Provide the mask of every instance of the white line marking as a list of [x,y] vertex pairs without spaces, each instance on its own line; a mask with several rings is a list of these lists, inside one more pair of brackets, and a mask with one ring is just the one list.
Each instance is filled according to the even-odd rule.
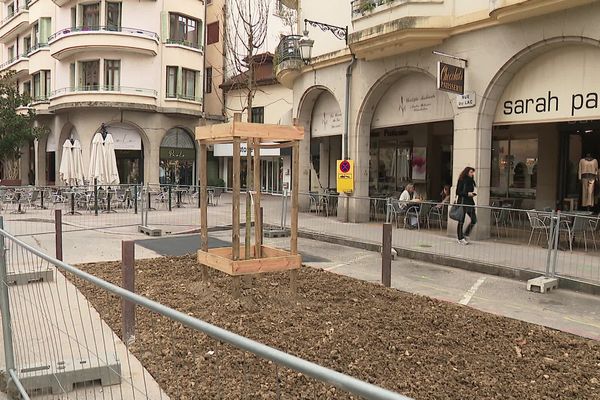
[[486,277],[482,277],[475,282],[471,288],[467,291],[463,297],[459,302],[459,304],[464,305],[468,305],[472,298],[479,288],[484,282],[486,279]]
[[349,265],[357,261],[359,261],[365,259],[366,259],[372,256],[372,254],[363,254],[365,255],[358,256],[354,259],[348,262],[342,263],[326,268],[324,268],[325,271],[329,271],[345,266]]

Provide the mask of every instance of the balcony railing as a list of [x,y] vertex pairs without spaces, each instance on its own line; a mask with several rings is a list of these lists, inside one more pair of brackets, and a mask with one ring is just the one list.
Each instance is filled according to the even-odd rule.
[[68,94],[75,93],[98,92],[104,92],[120,94],[128,94],[148,96],[157,97],[159,93],[155,90],[142,88],[110,85],[83,85],[85,86],[68,87],[55,90],[51,92],[50,97],[56,97]]
[[182,100],[196,102],[202,102],[202,99],[203,100],[201,96],[189,95],[179,93],[175,95],[167,95],[166,99],[169,100]]
[[152,39],[156,41],[160,41],[159,35],[157,33],[140,29],[114,26],[79,26],[81,27],[66,28],[59,30],[49,37],[48,41],[50,42],[58,39],[75,33],[92,32],[111,32],[124,33],[148,38]]
[[20,60],[27,60],[28,54],[29,53],[26,53],[13,57],[6,61],[1,64],[0,65],[0,70],[3,70],[8,67],[14,64]]
[[28,10],[28,2],[27,4],[19,6],[13,11],[0,21],[0,26],[3,26],[15,17],[24,12]]
[[399,1],[397,2],[407,1],[405,0],[353,0],[351,3],[352,17],[354,18],[362,16],[374,10],[378,7],[386,4],[390,4]]
[[40,49],[49,47],[48,43],[38,43],[34,45],[27,50],[26,53],[28,56]]
[[165,44],[177,45],[181,46],[188,47],[200,50],[203,50],[203,45],[198,43],[195,43],[184,40],[167,39]]
[[303,37],[299,35],[289,35],[283,37],[280,42],[275,51],[274,64],[276,66],[281,63],[288,60],[301,60],[301,56],[299,46],[299,42]]

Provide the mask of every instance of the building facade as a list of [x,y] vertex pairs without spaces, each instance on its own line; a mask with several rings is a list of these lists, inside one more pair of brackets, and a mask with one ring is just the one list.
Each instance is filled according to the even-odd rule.
[[[313,55],[309,65],[305,66],[298,48],[288,42],[289,56],[275,65],[277,79],[294,90],[294,114],[305,127],[306,139],[302,144],[300,189],[307,190],[314,186],[315,167],[334,166],[332,157],[355,159],[355,191],[339,206],[349,208],[338,214],[351,221],[365,221],[369,218],[365,197],[394,194],[410,181],[429,199],[437,199],[443,185],[455,185],[459,173],[468,165],[477,169],[478,205],[506,201],[519,208],[571,207],[581,200],[582,188],[578,168],[580,159],[587,156],[600,158],[600,118],[598,77],[600,52],[600,28],[593,22],[600,17],[600,2],[588,0],[553,1],[539,0],[438,0],[424,1],[332,0],[326,3],[307,0],[286,0],[289,6],[298,7],[300,17],[342,27],[349,26],[348,44],[327,32],[309,26],[309,37],[314,40]],[[465,97],[438,90],[436,84],[438,61],[465,67]],[[320,187],[327,174],[319,173]]]
[[205,4],[199,0],[115,1],[47,0],[14,0],[1,3],[0,42],[2,62],[0,71],[15,70],[18,87],[31,95],[39,123],[49,127],[50,134],[35,143],[31,152],[26,152],[21,163],[21,178],[33,175],[37,184],[58,184],[58,171],[63,143],[69,138],[78,139],[82,144],[84,165],[88,165],[92,138],[104,123],[114,138],[121,183],[170,183],[191,184],[196,182],[197,158],[193,133],[202,116],[203,94]]

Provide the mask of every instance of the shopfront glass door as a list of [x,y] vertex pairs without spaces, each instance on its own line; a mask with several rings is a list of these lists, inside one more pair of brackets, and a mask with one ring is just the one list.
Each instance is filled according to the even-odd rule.
[[261,172],[262,178],[261,186],[263,192],[272,193],[278,193],[282,191],[283,165],[282,158],[278,157],[273,159],[261,160]]

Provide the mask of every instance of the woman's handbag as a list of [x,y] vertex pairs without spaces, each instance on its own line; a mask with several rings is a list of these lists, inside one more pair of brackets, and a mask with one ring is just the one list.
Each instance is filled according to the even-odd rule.
[[449,213],[449,217],[453,220],[460,222],[464,220],[465,214],[464,208],[460,202],[459,204],[457,199],[457,202],[451,206]]

